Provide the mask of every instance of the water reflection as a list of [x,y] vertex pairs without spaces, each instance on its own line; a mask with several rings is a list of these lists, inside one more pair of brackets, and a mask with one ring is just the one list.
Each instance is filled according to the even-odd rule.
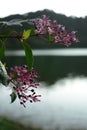
[[19,101],[17,100],[15,103],[11,104],[9,103],[10,99],[9,95],[10,91],[10,89],[1,87],[0,98],[0,105],[1,103],[0,110],[0,115],[5,116],[13,120],[15,120],[22,123],[23,124],[27,125],[31,124],[34,127],[42,128],[48,130],[53,130],[57,129],[60,130],[64,130],[70,128],[81,128],[79,129],[86,128],[87,130],[87,77],[79,77],[71,78],[73,77],[69,77],[58,81],[53,85],[49,88],[48,86],[47,88],[45,83],[42,83],[42,85],[40,89],[37,91],[42,94],[41,102],[39,103],[31,104],[27,104],[27,108],[26,109],[19,105]]
[[[87,49],[85,48],[81,48],[83,49],[79,48],[81,49],[77,48],[79,49],[75,48],[77,49],[73,48],[71,49],[36,49],[32,51],[34,56],[87,56]],[[6,51],[6,55],[9,56],[25,56],[25,54],[24,50],[8,50],[10,51]]]

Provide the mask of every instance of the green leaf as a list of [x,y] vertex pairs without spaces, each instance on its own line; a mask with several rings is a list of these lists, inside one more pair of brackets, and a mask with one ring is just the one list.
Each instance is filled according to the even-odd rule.
[[11,103],[12,103],[16,100],[17,96],[15,92],[12,92],[10,96],[11,96]]
[[23,32],[23,39],[25,39],[25,40],[29,38],[30,37],[31,29],[29,29]]
[[53,42],[54,38],[52,35],[49,35],[49,41],[52,42]]
[[33,56],[32,51],[28,43],[27,44],[25,40],[24,40],[20,42],[22,43],[24,49],[27,62],[28,68],[28,70],[31,70],[33,65]]
[[0,48],[0,61],[5,55],[5,44],[3,43]]
[[31,28],[31,33],[30,34],[31,36],[35,35],[35,28]]

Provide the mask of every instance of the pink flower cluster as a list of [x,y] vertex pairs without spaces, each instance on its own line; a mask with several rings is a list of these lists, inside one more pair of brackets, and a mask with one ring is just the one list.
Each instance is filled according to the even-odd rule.
[[62,43],[66,45],[67,46],[68,46],[73,42],[78,42],[78,39],[76,37],[76,31],[71,31],[73,32],[69,33],[66,31],[64,26],[60,24],[58,24],[56,20],[50,20],[49,17],[45,16],[47,15],[42,15],[39,19],[34,21],[35,27],[36,28],[35,31],[36,34],[43,34],[41,35],[45,34],[49,34],[47,35],[51,36],[52,40],[51,38],[52,42],[57,43]]
[[13,93],[14,91],[20,100],[20,104],[21,104],[25,107],[26,107],[25,105],[26,101],[34,102],[41,101],[37,98],[41,96],[42,95],[36,95],[35,91],[35,87],[36,88],[40,85],[36,80],[38,77],[37,71],[36,73],[33,67],[32,69],[29,73],[28,68],[25,64],[24,66],[18,66],[12,67],[9,74],[10,78],[10,80],[13,85],[12,90],[13,88]]

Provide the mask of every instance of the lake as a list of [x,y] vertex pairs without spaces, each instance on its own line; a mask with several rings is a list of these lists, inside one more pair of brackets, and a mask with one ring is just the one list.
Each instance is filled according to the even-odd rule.
[[[87,49],[60,49],[56,50],[33,50],[34,58],[34,66],[40,76],[41,87],[37,90],[38,93],[42,95],[41,100],[42,101],[38,103],[28,104],[26,109],[19,105],[19,101],[17,99],[15,103],[11,104],[10,103],[10,96],[9,96],[11,91],[10,88],[1,87],[0,102],[1,103],[0,110],[0,114],[1,116],[5,116],[10,119],[17,121],[27,126],[27,125],[31,125],[33,127],[37,128],[41,128],[44,130],[71,130],[71,128],[75,130],[78,129],[83,130],[87,130]],[[6,58],[7,64],[9,67],[17,64],[21,65],[26,63],[26,60],[24,56],[24,53],[21,49],[20,51],[7,51],[6,53],[7,57]]]
[[38,128],[40,128],[44,130],[70,130],[71,128],[75,130],[77,129],[81,129],[82,130],[87,129],[87,77],[77,77],[71,78],[73,77],[67,77],[69,78],[62,79],[55,82],[56,83],[49,87],[48,88],[46,83],[41,83],[41,87],[36,91],[42,95],[41,100],[39,103],[35,103],[31,104],[32,103],[27,103],[27,107],[25,108],[24,109],[22,105],[21,107],[18,100],[16,100],[14,104],[10,104],[10,97],[9,95],[11,91],[9,88],[1,87],[0,92],[1,92],[0,97],[0,104],[1,102],[0,111],[0,115],[21,123],[27,126],[30,125],[33,127]]
[[[39,74],[40,76],[40,81],[44,81],[48,83],[48,84],[52,84],[56,82],[56,80],[66,77],[69,75],[76,76],[82,75],[87,76],[87,70],[86,72],[87,64],[87,50],[86,48],[80,49],[69,49],[65,48],[67,49],[57,49],[41,50],[33,50],[34,60],[34,67]],[[6,54],[6,62],[8,67],[10,67],[14,65],[19,65],[26,64],[26,58],[24,56],[24,51],[22,50],[15,50],[17,51],[11,50],[13,51],[7,51]]]
[[[85,48],[79,48],[81,49],[77,48],[79,49],[75,48],[70,48],[72,49],[45,49],[39,50],[41,49],[38,50],[36,49],[32,51],[34,56],[87,56],[87,49]],[[23,50],[11,50],[13,51],[10,50],[8,51],[6,51],[6,55],[9,56],[24,56],[25,54]]]

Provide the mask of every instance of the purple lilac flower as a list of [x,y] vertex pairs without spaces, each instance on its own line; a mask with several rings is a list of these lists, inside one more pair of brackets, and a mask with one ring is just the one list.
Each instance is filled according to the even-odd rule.
[[36,27],[35,32],[37,34],[41,34],[41,35],[43,34],[47,34],[53,37],[53,41],[51,42],[58,43],[62,43],[66,45],[67,46],[68,46],[73,42],[78,42],[79,41],[76,37],[76,33],[77,32],[73,31],[70,33],[69,33],[65,30],[65,26],[64,26],[60,24],[58,24],[56,20],[50,20],[49,17],[45,16],[47,15],[42,15],[39,19],[34,21],[35,29]]
[[15,66],[11,68],[9,76],[10,78],[10,80],[13,85],[12,90],[13,88],[13,93],[14,91],[20,100],[20,104],[21,104],[25,107],[26,107],[25,105],[26,101],[34,102],[41,101],[37,98],[41,96],[42,95],[37,95],[35,91],[35,88],[39,87],[40,85],[41,84],[36,81],[38,77],[38,75],[36,71],[35,71],[33,67],[32,69],[29,73],[27,65],[23,66]]

